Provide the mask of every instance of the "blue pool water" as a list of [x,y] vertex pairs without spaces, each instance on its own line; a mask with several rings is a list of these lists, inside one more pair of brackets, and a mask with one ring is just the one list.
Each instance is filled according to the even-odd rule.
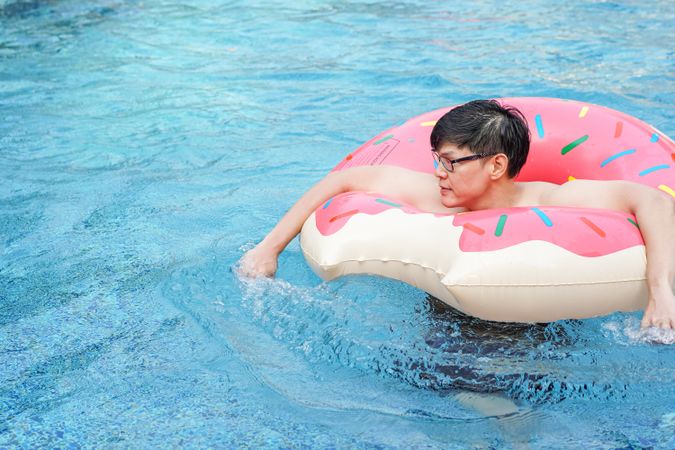
[[360,143],[415,114],[476,98],[496,96],[543,96],[573,98],[623,110],[675,136],[675,7],[672,1],[503,2],[339,1],[0,0],[0,447],[53,448],[129,447],[416,448],[675,448],[675,346],[651,343],[669,336],[639,332],[639,313],[540,326],[491,324],[458,316],[417,290],[394,281],[359,276],[322,284],[305,264],[296,241],[281,256],[278,280],[239,280],[231,269],[243,252],[261,238],[299,195]]

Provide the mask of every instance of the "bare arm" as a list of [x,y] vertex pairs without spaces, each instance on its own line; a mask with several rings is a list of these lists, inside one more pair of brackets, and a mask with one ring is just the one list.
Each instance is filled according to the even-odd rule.
[[341,193],[351,191],[366,191],[381,192],[423,210],[437,212],[452,212],[440,204],[437,183],[433,175],[416,172],[394,166],[364,166],[331,173],[311,188],[297,201],[258,245],[243,256],[240,262],[240,270],[247,276],[273,276],[277,269],[277,257],[288,244],[300,231],[305,221],[315,209],[332,197]]
[[621,210],[635,215],[646,246],[647,266],[647,279],[649,291],[649,298],[642,322],[642,327],[655,326],[668,329],[675,329],[675,297],[673,293],[673,286],[675,279],[675,201],[654,189],[639,184],[623,181],[601,182],[580,180],[568,183],[556,189],[544,199],[544,203],[562,206],[577,206]]

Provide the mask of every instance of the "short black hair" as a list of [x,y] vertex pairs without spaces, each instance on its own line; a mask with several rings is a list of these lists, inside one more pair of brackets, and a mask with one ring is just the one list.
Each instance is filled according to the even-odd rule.
[[432,149],[437,150],[444,144],[450,144],[462,148],[468,148],[471,152],[489,155],[504,153],[508,158],[508,176],[512,178],[518,174],[525,163],[528,155],[530,142],[530,132],[525,117],[517,108],[501,104],[495,100],[475,100],[454,108],[441,117],[433,128],[430,139]]

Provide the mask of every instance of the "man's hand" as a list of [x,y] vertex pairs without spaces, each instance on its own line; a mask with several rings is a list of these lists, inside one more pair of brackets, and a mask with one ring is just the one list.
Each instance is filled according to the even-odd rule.
[[642,328],[653,327],[675,330],[675,296],[669,286],[666,285],[650,290],[648,305],[645,309],[641,324]]
[[275,275],[277,268],[277,260],[278,254],[274,251],[268,248],[261,243],[254,248],[243,255],[239,262],[239,273],[247,277],[272,277]]

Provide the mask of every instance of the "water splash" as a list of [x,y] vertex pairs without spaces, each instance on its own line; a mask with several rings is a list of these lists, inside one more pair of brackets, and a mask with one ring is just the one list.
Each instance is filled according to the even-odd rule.
[[[416,387],[441,393],[462,390],[484,393],[501,393],[515,400],[535,404],[573,399],[591,399],[604,400],[624,393],[625,387],[621,382],[616,386],[593,378],[579,377],[559,367],[560,361],[574,365],[574,358],[566,353],[566,348],[582,340],[574,322],[562,322],[551,326],[491,323],[468,317],[445,307],[437,300],[430,297],[420,303],[413,299],[398,312],[391,304],[379,311],[373,310],[378,303],[378,293],[373,301],[351,296],[349,289],[333,289],[332,285],[324,284],[311,288],[296,286],[279,279],[242,279],[242,307],[276,339],[287,345],[313,363],[339,365],[387,379],[396,379]],[[386,281],[368,278],[373,284],[386,290]]]
[[622,322],[616,321],[611,321],[603,324],[603,328],[611,338],[621,345],[646,344],[659,344],[670,345],[675,344],[675,330],[669,330],[652,327],[642,329],[640,320],[635,317],[625,317]]

